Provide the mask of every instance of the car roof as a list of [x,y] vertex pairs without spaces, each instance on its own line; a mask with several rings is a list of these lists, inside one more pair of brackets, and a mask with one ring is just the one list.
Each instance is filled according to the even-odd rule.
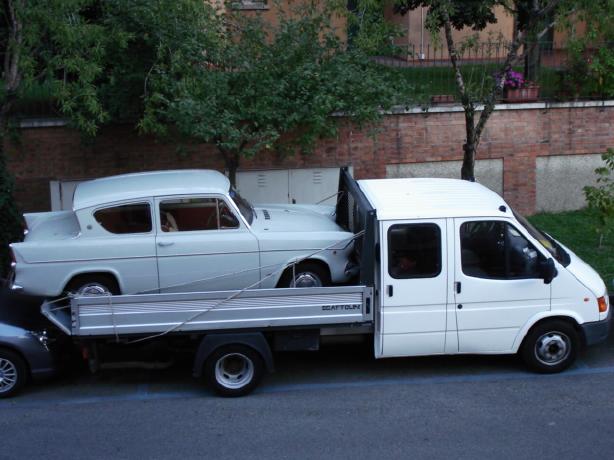
[[203,193],[219,193],[226,194],[231,186],[228,178],[221,173],[213,170],[187,169],[183,170],[176,170],[144,172],[120,175],[102,178],[84,182],[78,185],[75,191],[73,201],[73,210],[77,210],[113,202],[158,196]]
[[[460,217],[512,216],[511,209],[498,194],[478,183],[455,179],[431,178],[402,178],[398,179],[386,179],[362,180],[358,181],[360,187],[377,212],[378,219],[383,220],[406,219]],[[505,213],[500,210],[500,206],[506,206]]]

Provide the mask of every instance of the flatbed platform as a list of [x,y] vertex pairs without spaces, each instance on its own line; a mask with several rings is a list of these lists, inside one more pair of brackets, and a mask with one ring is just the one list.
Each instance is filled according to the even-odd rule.
[[42,313],[68,335],[93,337],[156,334],[172,332],[203,332],[207,331],[302,326],[320,326],[367,323],[373,321],[372,300],[372,288],[364,286],[346,286],[340,287],[265,289],[253,290],[102,296],[73,297],[68,305],[63,306],[46,301],[41,308]]

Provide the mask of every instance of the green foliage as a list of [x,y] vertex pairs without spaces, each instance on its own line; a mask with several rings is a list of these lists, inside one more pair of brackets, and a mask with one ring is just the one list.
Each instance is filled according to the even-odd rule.
[[377,72],[377,66],[358,50],[347,50],[330,21],[334,11],[325,2],[300,7],[296,10],[280,12],[276,25],[265,23],[261,17],[227,14],[223,26],[218,27],[219,46],[204,54],[199,47],[185,50],[195,59],[187,66],[184,59],[164,59],[153,69],[149,83],[150,92],[146,114],[141,123],[142,129],[152,132],[166,132],[167,126],[172,125],[185,137],[215,144],[226,160],[231,177],[241,156],[252,156],[262,151],[273,150],[282,154],[292,152],[296,148],[303,152],[310,152],[318,138],[335,136],[339,121],[330,115],[336,112],[344,113],[360,126],[380,119],[380,109],[390,107],[399,93]]
[[13,179],[6,169],[4,158],[0,155],[0,277],[6,277],[9,269],[10,259],[8,248],[9,243],[20,240],[21,232],[20,215],[13,199],[13,192],[14,186]]
[[532,224],[546,232],[571,249],[596,270],[612,291],[614,278],[614,232],[604,237],[600,248],[597,242],[594,233],[588,230],[598,225],[599,218],[593,210],[584,209],[577,211],[554,213],[544,213],[528,217]]
[[442,13],[444,9],[448,10],[452,26],[459,30],[466,27],[476,30],[482,30],[490,24],[496,23],[497,19],[494,13],[494,6],[507,3],[505,1],[497,0],[451,0],[448,2],[443,2],[439,0],[398,0],[394,2],[395,7],[395,11],[401,14],[405,14],[409,11],[422,7],[429,8],[427,20],[436,31],[443,27],[443,22]]
[[221,25],[215,17],[216,11],[203,0],[107,0],[100,3],[99,19],[112,35],[119,34],[126,40],[119,45],[108,49],[108,61],[105,78],[100,81],[99,89],[101,99],[112,120],[136,122],[144,112],[144,100],[149,96],[146,92],[148,78],[155,66],[167,65],[171,58],[177,65],[188,67],[201,59],[201,55],[195,56],[194,53],[210,52],[213,47],[211,43],[217,41],[215,26]]
[[600,245],[604,236],[610,233],[614,227],[614,149],[610,149],[601,156],[606,165],[598,168],[595,171],[597,177],[597,186],[586,186],[583,190],[590,209],[593,209],[598,214],[598,224],[596,228],[600,236]]
[[[577,96],[582,95],[605,98],[614,97],[614,0],[569,0],[564,2],[560,14],[560,28],[569,36],[567,66],[562,70],[561,87],[561,93]],[[582,24],[584,28],[578,28],[577,24]]]

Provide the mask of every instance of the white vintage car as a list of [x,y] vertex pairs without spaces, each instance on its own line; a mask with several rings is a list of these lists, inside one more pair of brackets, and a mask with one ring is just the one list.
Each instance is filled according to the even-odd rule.
[[[254,207],[231,187],[228,179],[220,172],[205,170],[177,170],[121,175],[84,182],[75,191],[72,211],[62,211],[25,214],[27,230],[24,242],[11,244],[14,261],[12,287],[30,294],[53,297],[69,292],[85,295],[244,289],[249,286],[264,288],[283,286],[311,287],[348,281],[351,271],[352,233],[346,232],[334,222],[334,209],[329,206],[305,205],[265,205]],[[289,262],[305,259],[291,268],[281,270]]]

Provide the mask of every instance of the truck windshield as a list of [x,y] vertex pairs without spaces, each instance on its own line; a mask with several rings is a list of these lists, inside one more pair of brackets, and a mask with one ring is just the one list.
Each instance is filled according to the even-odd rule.
[[526,229],[531,236],[541,243],[542,246],[549,251],[554,258],[566,268],[571,262],[570,256],[556,240],[546,233],[538,229],[534,226],[523,216],[512,210],[513,213],[518,222]]
[[229,195],[240,211],[243,216],[250,225],[252,224],[255,214],[254,208],[249,201],[244,198],[231,186],[229,191]]

